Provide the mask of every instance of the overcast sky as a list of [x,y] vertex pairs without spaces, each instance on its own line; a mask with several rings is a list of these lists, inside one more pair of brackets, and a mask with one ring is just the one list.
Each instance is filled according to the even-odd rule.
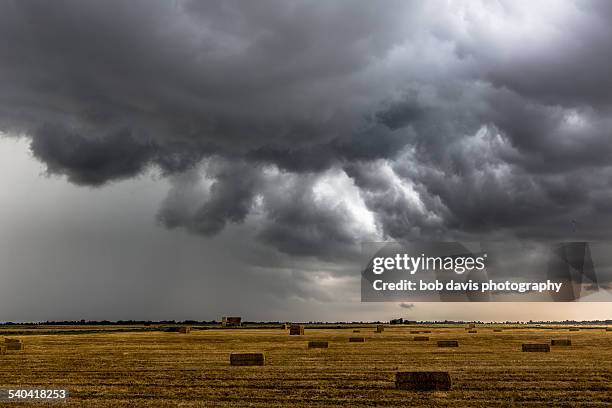
[[467,2],[395,1],[25,1],[0,1],[0,320],[93,319],[216,319],[226,314],[242,315],[249,320],[369,320],[402,316],[417,319],[531,319],[612,318],[612,303],[519,305],[363,304],[359,302],[359,250],[363,241],[414,239],[431,240],[533,238],[564,240],[609,240],[612,227],[612,3],[608,1],[473,1]]

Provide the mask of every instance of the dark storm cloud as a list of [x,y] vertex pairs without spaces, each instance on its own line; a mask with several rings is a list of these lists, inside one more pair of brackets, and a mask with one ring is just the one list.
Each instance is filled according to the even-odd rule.
[[66,129],[48,126],[41,128],[32,135],[31,150],[35,157],[46,163],[49,172],[66,175],[70,181],[79,184],[99,185],[111,178],[127,178],[132,177],[142,172],[143,168],[152,157],[155,150],[152,145],[136,141],[128,131],[119,131],[99,139],[85,138]]
[[315,177],[308,176],[294,178],[287,183],[280,185],[272,183],[264,193],[263,204],[266,216],[260,227],[259,238],[288,254],[318,256],[324,259],[330,257],[339,256],[350,252],[355,240],[355,231],[351,228],[353,220],[344,204],[317,200],[313,192],[313,185],[316,181]]
[[[184,208],[185,200],[194,199],[193,194],[188,197],[181,197],[181,187],[176,187],[170,194],[159,215],[160,221],[168,227],[184,226],[197,233],[208,235],[213,235],[221,231],[225,226],[227,222],[242,223],[250,211],[258,184],[258,172],[243,163],[230,165],[226,163],[216,164],[207,168],[207,173],[215,178],[209,189],[208,197],[201,206],[186,218]],[[187,188],[194,189],[193,185],[188,184]],[[175,202],[182,199],[183,203]]]
[[[257,238],[289,255],[325,255],[353,252],[355,243],[374,232],[360,226],[364,215],[350,206],[357,201],[371,212],[378,236],[394,239],[499,232],[528,235],[564,236],[568,218],[577,220],[585,236],[601,236],[608,224],[595,221],[610,214],[611,179],[612,85],[608,69],[612,60],[612,10],[606,1],[554,3],[502,2],[495,3],[351,2],[262,1],[254,2],[166,2],[23,1],[0,4],[0,129],[30,138],[32,154],[46,165],[49,173],[65,175],[71,182],[95,186],[136,176],[152,166],[160,169],[173,185],[157,216],[163,225],[210,236],[233,224],[254,223]],[[332,174],[338,183],[333,200],[318,191]],[[342,201],[351,189],[357,189],[357,196]]]

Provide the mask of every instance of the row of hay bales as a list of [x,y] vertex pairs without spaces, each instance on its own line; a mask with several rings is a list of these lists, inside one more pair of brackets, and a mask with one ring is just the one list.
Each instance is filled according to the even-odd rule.
[[[451,377],[449,372],[419,371],[413,371],[409,372],[397,372],[395,378],[395,388],[399,390],[428,391],[443,391],[450,390],[452,385]],[[522,352],[550,352],[550,346],[571,346],[571,339],[551,339],[550,344],[544,343],[534,343],[522,344]],[[441,340],[437,342],[438,347],[458,347],[460,343],[456,340]],[[430,339],[425,336],[415,336],[414,341],[426,341]]]
[[[544,343],[532,343],[522,344],[521,350],[524,352],[550,352],[550,346],[571,346],[571,339],[551,339],[550,344]],[[459,347],[459,340],[437,340],[437,347]],[[304,335],[304,325],[291,325],[290,330],[290,335]],[[313,342],[315,341],[309,343],[309,348],[328,348],[328,342]],[[421,341],[425,342],[430,340],[429,336],[414,336],[413,341]],[[350,337],[348,342],[365,342],[365,337]],[[431,333],[431,330],[423,330],[419,331],[411,329],[410,334]],[[384,325],[377,325],[376,329],[376,333],[382,333],[384,330]],[[477,330],[469,330],[468,326],[468,333],[477,333]],[[494,332],[501,332],[501,329],[494,329]],[[361,330],[353,330],[353,333],[359,333]],[[475,325],[471,324],[469,325],[472,327]]]
[[[296,324],[291,324],[289,327],[289,335],[304,335],[304,325]],[[384,325],[377,325],[375,331],[376,333],[380,333],[384,332]],[[358,329],[353,329],[353,333],[359,333],[362,331]]]
[[[414,372],[397,372],[395,376],[395,388],[399,390],[413,390],[417,391],[440,390],[451,390],[452,382],[449,372],[430,372],[416,371]],[[261,366],[265,365],[265,357],[264,353],[230,353],[230,365],[235,366]],[[307,348],[328,348],[330,344],[326,341],[310,341]],[[353,337],[348,339],[351,342],[363,342],[366,340],[362,337]]]
[[[452,380],[449,372],[439,371],[401,371],[395,373],[395,388],[399,390],[420,391],[446,391],[451,389],[452,385]],[[265,357],[264,353],[230,353],[230,364],[233,366],[261,366],[265,365]],[[522,344],[522,352],[550,352],[550,346],[571,346],[571,339],[552,339],[550,345],[545,343],[534,343]],[[308,349],[322,348],[326,349],[330,347],[328,341],[308,341]],[[459,347],[459,340],[439,340],[437,343],[438,347]],[[365,337],[349,337],[348,341],[352,343],[361,343],[365,342]],[[429,341],[429,336],[415,336],[414,341]],[[303,333],[303,326],[294,329]]]
[[[475,324],[469,324],[465,329],[466,331],[475,330],[476,328]],[[566,329],[573,332],[575,332],[580,331],[580,328],[574,327],[570,327]],[[612,331],[612,327],[605,327],[604,330],[609,332]],[[496,332],[500,332],[503,330],[500,328],[494,328],[493,331]],[[536,327],[540,327],[538,324]]]
[[[283,329],[289,329],[289,335],[304,335],[304,325],[296,324],[282,324]],[[241,318],[237,317],[224,317],[224,327],[240,327],[241,322]],[[184,334],[189,334],[191,331],[191,327],[187,326],[182,326],[176,327],[168,327],[164,330],[167,332],[176,332]],[[474,334],[478,331],[474,329],[475,325],[471,324],[464,329],[470,334]],[[431,330],[410,330],[410,334],[431,333]],[[385,325],[377,325],[375,332],[378,333],[384,333]],[[502,332],[503,329],[497,328],[492,330],[495,332]],[[579,331],[579,328],[570,328],[569,331]],[[362,330],[356,329],[352,333],[358,333]],[[607,326],[606,331],[612,331],[612,328],[608,327]]]

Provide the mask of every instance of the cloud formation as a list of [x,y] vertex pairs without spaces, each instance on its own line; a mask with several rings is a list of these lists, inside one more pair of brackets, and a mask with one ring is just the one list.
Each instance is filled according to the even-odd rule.
[[360,241],[368,239],[449,238],[503,234],[565,238],[573,233],[583,238],[603,237],[608,229],[612,195],[611,130],[612,8],[607,1],[557,2],[385,2],[384,6],[367,1],[348,4],[344,2],[270,1],[220,3],[211,1],[57,2],[27,1],[0,4],[0,130],[30,138],[32,154],[53,174],[66,176],[72,183],[95,186],[135,177],[154,166],[173,184],[157,216],[162,225],[212,237],[231,224],[253,224],[260,241],[290,255],[327,257],[355,252]]

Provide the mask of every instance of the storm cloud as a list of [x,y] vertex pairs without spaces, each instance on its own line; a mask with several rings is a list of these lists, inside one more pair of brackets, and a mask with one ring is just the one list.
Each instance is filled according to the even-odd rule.
[[313,256],[325,259],[352,254],[363,240],[421,238],[449,239],[500,234],[584,239],[602,237],[610,227],[612,187],[612,75],[612,8],[607,1],[555,2],[413,2],[201,1],[47,1],[1,2],[0,8],[0,130],[29,139],[32,155],[45,164],[48,174],[64,176],[73,184],[98,186],[139,176],[153,167],[173,184],[159,208],[158,223],[168,228],[183,228],[206,237],[218,234],[230,225],[253,225],[254,236],[262,243],[290,256]]

